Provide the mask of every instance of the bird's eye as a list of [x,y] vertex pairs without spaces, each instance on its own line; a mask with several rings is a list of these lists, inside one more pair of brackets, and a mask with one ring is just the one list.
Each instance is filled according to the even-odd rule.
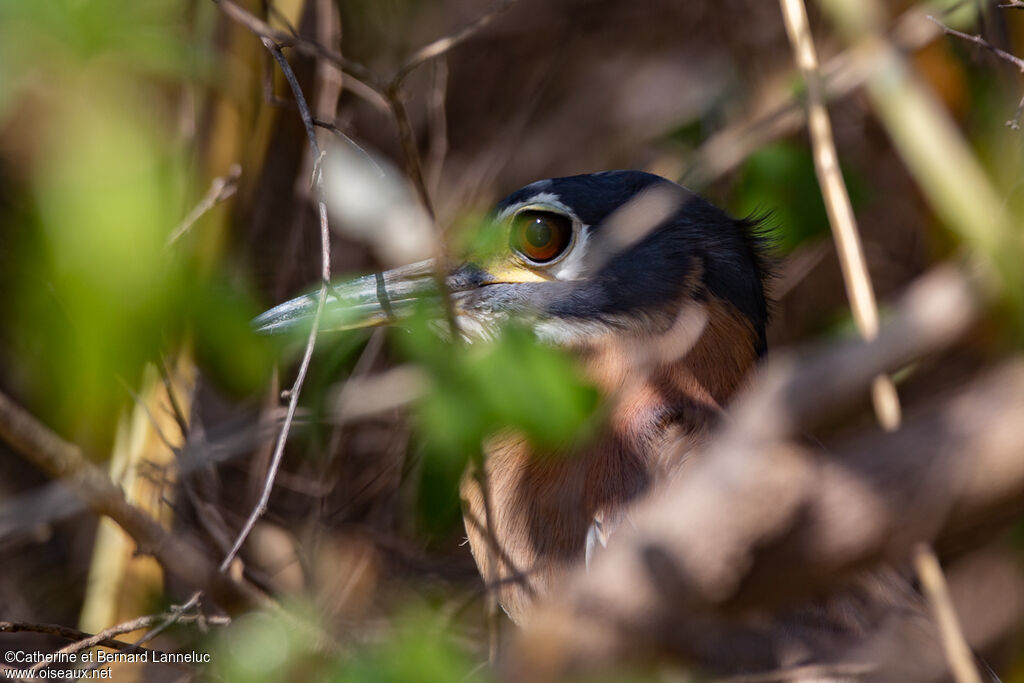
[[562,254],[568,247],[571,241],[573,232],[571,219],[563,215],[545,211],[527,210],[516,215],[512,222],[510,237],[510,243],[513,249],[529,260],[538,263],[550,262]]

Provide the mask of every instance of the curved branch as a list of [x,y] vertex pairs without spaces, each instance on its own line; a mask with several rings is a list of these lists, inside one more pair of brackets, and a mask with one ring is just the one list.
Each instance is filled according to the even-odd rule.
[[202,589],[222,604],[243,603],[259,605],[268,604],[268,599],[260,591],[246,582],[233,579],[221,573],[200,549],[164,529],[157,521],[127,501],[123,492],[104,472],[87,460],[78,447],[63,440],[0,391],[0,437],[34,465],[53,478],[60,479],[93,510],[112,519],[137,543],[139,553],[151,555],[172,575],[186,584]]

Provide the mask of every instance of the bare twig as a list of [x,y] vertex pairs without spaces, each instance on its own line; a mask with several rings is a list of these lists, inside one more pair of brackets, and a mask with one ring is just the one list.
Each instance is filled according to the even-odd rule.
[[[799,365],[793,357],[777,356],[770,360],[751,389],[735,399],[728,427],[699,454],[691,456],[691,470],[630,512],[635,528],[621,533],[585,574],[581,569],[565,585],[585,603],[623,627],[636,626],[664,608],[682,613],[722,605],[750,608],[814,589],[824,578],[836,576],[839,566],[849,569],[879,555],[878,544],[897,544],[904,534],[888,534],[878,529],[830,533],[817,525],[827,518],[839,523],[850,520],[896,528],[910,522],[899,515],[879,516],[878,499],[868,481],[877,483],[879,492],[900,483],[912,488],[921,481],[937,481],[922,474],[893,476],[907,466],[960,468],[960,461],[948,454],[971,452],[981,458],[980,450],[961,446],[963,440],[935,429],[948,415],[882,437],[870,446],[853,445],[859,457],[838,458],[845,466],[827,468],[804,448],[786,442],[855,403],[874,376],[926,352],[945,347],[968,330],[978,307],[968,285],[956,273],[939,270],[918,281],[875,340],[822,348],[816,353],[801,353]],[[1003,402],[1006,410],[990,415],[992,434],[1004,434],[1008,417],[1024,399],[1024,367],[1002,376],[1012,389],[991,390],[986,406]],[[947,456],[939,458],[937,448],[910,449],[905,443],[916,438],[941,443]],[[948,421],[980,438],[987,430],[975,420]],[[949,490],[933,490],[928,504],[957,505]],[[999,445],[1003,473],[1015,443],[992,440]],[[771,539],[772,550],[754,563],[754,551]],[[904,503],[920,495],[904,491],[890,495]],[[851,536],[864,541],[864,547],[854,552],[847,544]],[[658,548],[658,570],[647,569],[654,548]],[[937,511],[922,517],[929,521],[948,518]],[[956,409],[971,404],[972,398],[961,398]],[[1018,466],[1014,472],[1024,484],[1024,471]],[[791,539],[794,545],[784,546],[781,539]],[[1021,392],[1008,401],[1007,393]]]
[[[945,34],[963,39],[987,50],[1004,61],[1016,67],[1020,72],[1024,74],[1024,59],[1011,54],[993,45],[980,35],[971,35],[951,28],[930,15],[928,19],[941,28]],[[1014,116],[1011,120],[1006,121],[1006,125],[1014,130],[1020,130],[1020,123],[1024,107],[1024,96],[1022,96],[1016,109]],[[1009,8],[1024,9],[1024,2],[1020,0],[1015,0],[1012,4],[999,5],[1000,8]]]
[[924,544],[918,544],[914,550],[914,565],[923,590],[931,606],[939,629],[945,655],[957,683],[981,683],[981,678],[973,660],[973,656],[961,629],[939,561],[930,547]]
[[206,194],[168,238],[167,245],[172,245],[182,236],[205,214],[218,204],[230,198],[237,192],[242,167],[238,164],[233,164],[225,176],[218,177],[213,180]]
[[[91,634],[58,624],[20,622],[0,621],[0,634],[9,633],[27,632],[55,636],[67,640],[79,642],[90,640],[90,644],[84,647],[100,646],[120,651],[124,651],[134,648],[134,644],[114,639],[114,636],[136,629],[119,630],[115,629],[108,629],[99,634]],[[155,653],[156,651],[143,648],[141,650]],[[69,651],[76,652],[86,648],[78,648]],[[67,652],[70,650],[63,649],[59,652]]]
[[369,153],[353,139],[343,131],[334,123],[318,119],[313,119],[313,125],[327,130],[341,139],[346,144],[354,149],[376,172],[380,177],[384,177],[386,173]]
[[[491,504],[486,468],[480,465],[473,470],[473,477],[479,489],[483,504],[486,528],[486,560],[489,571],[484,578],[486,592],[485,597],[488,634],[488,660],[492,665],[498,662],[500,641],[499,587],[497,583],[501,576],[498,561],[498,549],[500,545],[494,527],[493,509]],[[526,583],[527,588],[532,590],[528,582]]]
[[[780,0],[785,23],[796,61],[807,87],[808,127],[813,148],[815,168],[839,254],[841,268],[854,319],[862,338],[869,340],[877,336],[879,323],[877,306],[851,202],[841,172],[827,109],[824,83],[819,70],[816,52],[803,0]],[[873,381],[872,396],[876,415],[881,425],[889,431],[898,427],[900,420],[900,407],[897,392],[890,378],[881,375]]]
[[291,36],[295,37],[298,36],[298,31],[290,19],[277,5],[277,3],[270,0],[261,0],[261,8],[268,17],[275,19],[285,26]]
[[220,572],[226,572],[258,520],[266,511],[289,432],[295,415],[301,390],[311,361],[326,299],[331,272],[330,259],[330,231],[324,194],[321,163],[322,157],[308,105],[295,75],[281,51],[280,47],[267,37],[260,38],[282,69],[295,97],[309,140],[311,153],[314,160],[313,182],[316,188],[318,210],[320,221],[321,253],[321,283],[315,311],[305,349],[296,378],[289,393],[289,402],[286,416],[277,440],[259,500],[240,531],[234,544],[220,565]]
[[[89,503],[76,495],[67,482],[54,481],[33,491],[0,502],[0,543],[9,541],[18,531],[65,519],[89,507]],[[251,452],[255,448],[277,434],[286,414],[286,407],[276,411],[270,421],[260,424],[254,429],[246,429],[230,434],[217,442],[189,443],[184,445],[178,473],[182,479],[202,468],[208,467],[213,463],[224,462]],[[310,425],[310,417],[300,409],[296,413],[293,427]],[[226,553],[231,546],[230,539],[223,549]]]
[[1018,131],[1021,129],[1021,120],[1024,115],[1024,96],[1022,96],[1015,111],[1013,118],[1005,122],[1006,126]]
[[[213,0],[234,20],[242,24],[261,39],[266,47],[279,53],[282,46],[289,46],[305,54],[328,60],[352,78],[366,85],[384,100],[395,121],[406,174],[414,184],[424,209],[433,220],[434,214],[431,198],[424,178],[421,159],[411,121],[405,106],[401,85],[406,75],[423,62],[443,54],[491,20],[477,22],[449,38],[436,41],[424,48],[389,83],[383,84],[364,66],[314,41],[281,33],[230,0]],[[444,276],[445,259],[442,236],[438,234],[435,260],[436,264],[435,282],[442,299],[446,319],[454,340],[459,338],[452,304]],[[314,124],[303,99],[300,109],[307,109],[303,117],[309,130]],[[297,83],[293,74],[288,82],[296,92]],[[275,54],[275,59],[285,68],[287,61]],[[504,0],[499,9],[511,4],[516,0]]]
[[[734,169],[755,151],[770,142],[798,130],[805,120],[805,108],[796,94],[790,94],[782,101],[773,104],[714,134],[698,148],[681,182],[697,190]],[[847,50],[829,59],[820,69],[828,99],[840,98],[864,84],[871,74],[870,65],[853,50]],[[927,44],[941,33],[937,27],[925,20],[924,15],[919,7],[911,7],[897,19],[892,34],[892,40],[899,49],[910,52]]]
[[[1024,490],[1024,463],[1016,424],[1024,405],[1024,360],[1018,359],[994,369],[962,391],[910,419],[898,432],[868,435],[834,447],[828,454],[787,441],[806,426],[832,415],[875,376],[923,350],[943,348],[967,330],[970,316],[946,325],[947,305],[973,306],[967,301],[946,297],[941,286],[925,298],[910,298],[873,342],[828,349],[804,364],[776,357],[737,407],[727,427],[702,453],[694,454],[688,475],[671,483],[631,511],[632,528],[621,531],[585,573],[581,567],[555,592],[550,609],[530,619],[525,654],[533,644],[555,659],[554,673],[583,662],[597,668],[610,657],[669,650],[684,657],[731,666],[713,646],[727,637],[749,638],[750,661],[770,661],[777,637],[764,630],[764,616],[790,603],[837,588],[852,575],[882,562],[906,559],[913,544],[921,540],[963,543],[980,527],[1019,511]],[[823,385],[825,372],[849,375],[837,385]],[[741,615],[760,614],[751,626]],[[728,649],[726,658],[745,648],[739,645]],[[811,628],[810,641],[824,634]],[[779,634],[793,622],[781,621]],[[552,661],[534,661],[543,668]]]
[[998,190],[949,112],[938,102],[930,88],[908,65],[905,54],[884,38],[881,19],[886,14],[880,0],[832,0],[823,6],[845,38],[856,45],[859,52],[871,66],[866,90],[876,114],[888,133],[894,146],[937,215],[954,229],[968,246],[982,256],[992,277],[1001,281],[1003,295],[1013,305],[1024,305],[1024,287],[1019,266],[1022,243]]
[[[93,635],[67,628],[68,635],[57,633],[53,634],[76,641],[56,651],[58,655],[76,653],[98,646],[109,647],[127,653],[149,653],[151,657],[160,651],[143,647],[139,644],[155,637],[147,635],[135,643],[112,640],[115,636],[143,629],[162,622],[169,624],[174,612],[142,616],[113,626]],[[178,614],[174,621],[188,623],[202,622],[227,626],[231,621],[229,617],[224,617],[196,615],[186,616]],[[56,662],[43,660],[29,668],[33,671],[40,670]],[[73,638],[69,637],[71,633],[77,634]],[[4,630],[0,624],[0,631]]]
[[162,380],[171,410],[172,414],[179,429],[183,443],[188,441],[189,431],[188,419],[185,414],[177,397],[172,379],[171,374],[167,366],[166,359],[162,357],[157,365],[157,368]]
[[384,83],[365,66],[315,41],[278,31],[231,0],[214,0],[230,18],[240,23],[262,39],[269,39],[280,47],[289,46],[304,54],[326,60],[339,68],[346,74],[365,85],[384,101],[395,119],[406,172],[415,185],[426,210],[433,217],[432,203],[423,177],[422,166],[411,124],[403,99],[402,85],[406,77],[420,65],[446,53],[488,24],[503,10],[514,4],[518,0],[501,0],[487,13],[467,26],[453,34],[434,41],[416,52],[398,70],[392,79]]
[[447,116],[446,105],[449,70],[446,60],[438,59],[434,64],[433,82],[428,99],[427,119],[430,136],[427,164],[427,181],[430,190],[435,193],[439,190],[445,158],[447,154],[449,145],[447,127]]
[[201,620],[205,623],[221,624],[226,625],[230,623],[230,618],[199,615],[189,617],[185,614],[198,604],[202,595],[202,591],[196,591],[185,604],[173,606],[169,613],[164,614],[159,622],[137,640],[136,645],[148,642],[152,640],[165,630],[174,624],[189,621]]
[[[180,454],[180,447],[173,444],[163,430],[146,401],[124,380],[120,378],[120,381],[125,390],[130,394],[137,407],[142,409],[146,416],[149,422],[151,427],[158,438],[170,452],[176,456]],[[184,442],[186,434],[182,433],[182,441]]]
[[386,96],[397,126],[399,141],[402,151],[405,172],[414,185],[416,189],[424,208],[433,221],[434,213],[431,199],[424,179],[421,159],[410,119],[403,100],[403,96],[399,85],[393,83],[386,91]]
[[[344,72],[326,60],[319,60],[316,67],[315,101],[313,107],[314,119],[334,120],[337,115],[338,101],[344,89]],[[342,26],[338,8],[334,0],[316,0],[316,28],[317,38],[320,43],[342,52],[341,46]],[[343,139],[352,144],[356,144],[342,134]]]
[[1022,73],[1024,73],[1024,59],[1011,54],[993,45],[981,36],[968,34],[951,28],[933,16],[927,18],[941,28],[945,34],[959,38],[972,43],[981,47],[995,55],[1002,60],[1014,66]]
[[440,295],[446,323],[454,343],[460,339],[455,311],[446,280],[447,260],[443,236],[436,222],[431,200],[423,173],[422,163],[415,137],[402,97],[400,84],[396,82],[388,87],[387,96],[398,130],[406,172],[416,188],[423,206],[429,217],[436,234],[434,253],[434,283]]
[[436,58],[445,54],[489,24],[499,14],[515,4],[518,0],[499,0],[489,11],[461,29],[450,35],[434,41],[418,50],[400,67],[391,81],[393,85],[400,86],[405,77],[423,63]]
[[314,41],[277,30],[272,27],[231,0],[212,0],[233,20],[243,25],[258,37],[270,39],[278,46],[288,46],[307,56],[325,59],[340,68],[349,76],[360,81],[383,98],[384,87],[375,77],[369,69],[360,63],[325,47]]
[[167,532],[157,521],[127,501],[123,491],[102,471],[86,459],[78,447],[64,441],[0,392],[0,436],[36,466],[50,476],[62,480],[94,510],[113,519],[137,544],[138,552],[154,556],[168,572],[189,585],[201,587],[217,599],[230,602],[241,601],[254,604],[268,604],[262,593],[244,581],[236,581],[222,575],[200,550]]

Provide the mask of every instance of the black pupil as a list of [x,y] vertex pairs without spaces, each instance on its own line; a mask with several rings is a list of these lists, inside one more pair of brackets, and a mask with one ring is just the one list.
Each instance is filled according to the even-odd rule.
[[546,247],[552,240],[553,236],[553,232],[551,227],[545,219],[537,217],[526,228],[524,237],[528,244],[534,247],[541,248]]

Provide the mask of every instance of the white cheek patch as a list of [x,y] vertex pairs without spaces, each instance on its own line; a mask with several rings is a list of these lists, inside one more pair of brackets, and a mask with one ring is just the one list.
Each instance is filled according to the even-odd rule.
[[576,241],[569,254],[550,271],[556,279],[564,281],[580,280],[585,273],[585,261],[590,233],[590,225],[581,225],[576,236]]

